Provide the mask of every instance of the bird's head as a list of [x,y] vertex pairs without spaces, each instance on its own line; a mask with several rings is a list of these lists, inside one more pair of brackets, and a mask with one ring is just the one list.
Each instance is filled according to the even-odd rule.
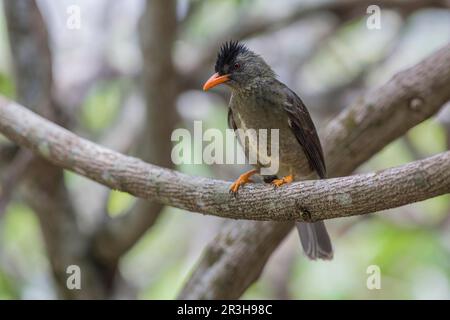
[[227,85],[234,89],[238,89],[245,88],[269,78],[273,78],[275,75],[269,65],[258,55],[251,51],[243,44],[236,41],[230,41],[223,44],[218,53],[215,65],[215,72],[205,83],[203,87],[205,91],[222,83]]

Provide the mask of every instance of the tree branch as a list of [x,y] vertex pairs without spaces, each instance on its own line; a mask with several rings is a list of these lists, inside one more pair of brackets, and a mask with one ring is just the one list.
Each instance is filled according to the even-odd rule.
[[18,186],[25,175],[25,173],[32,162],[35,156],[28,150],[19,150],[16,154],[10,165],[5,168],[5,174],[1,180],[0,189],[0,215],[1,217],[7,207],[13,195],[14,188]]
[[188,210],[227,218],[257,220],[290,221],[314,221],[374,212],[430,198],[450,191],[450,151],[430,158],[379,172],[325,180],[296,182],[282,188],[274,189],[270,186],[258,184],[252,184],[240,191],[240,196],[235,200],[228,192],[229,182],[194,177],[145,163],[137,159],[120,154],[94,144],[67,131],[34,114],[17,104],[0,100],[0,129],[7,137],[20,144],[31,149],[54,164],[81,174],[107,186],[147,199],[151,198],[165,204]]
[[235,39],[247,38],[272,30],[276,30],[290,25],[303,18],[317,14],[327,12],[334,14],[342,20],[347,20],[356,16],[365,16],[367,7],[371,5],[377,5],[384,9],[395,9],[399,11],[403,14],[408,14],[421,8],[426,7],[447,8],[450,4],[445,0],[411,0],[407,1],[397,0],[338,0],[336,1],[327,1],[309,6],[302,4],[292,10],[284,17],[280,19],[264,18],[266,19],[240,19],[241,23],[234,26],[232,30],[228,30],[221,38],[225,41],[231,36]]
[[239,39],[248,38],[271,30],[273,31],[290,25],[306,17],[321,13],[329,12],[337,16],[342,20],[347,20],[356,16],[365,16],[367,7],[371,5],[377,5],[384,9],[395,9],[399,11],[403,14],[408,14],[421,8],[426,7],[447,8],[450,4],[444,0],[411,0],[407,1],[397,0],[338,0],[336,1],[327,1],[308,6],[302,4],[290,11],[287,15],[280,19],[267,18],[251,19],[240,19],[240,24],[234,25],[232,30],[228,30],[219,38],[225,41],[231,36],[234,39]]

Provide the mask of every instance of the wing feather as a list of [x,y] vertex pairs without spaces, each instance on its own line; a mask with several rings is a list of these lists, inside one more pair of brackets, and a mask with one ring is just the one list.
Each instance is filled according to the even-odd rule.
[[284,104],[284,108],[288,115],[288,123],[297,140],[303,149],[308,160],[310,166],[312,170],[316,171],[320,178],[326,178],[326,168],[322,148],[316,129],[308,111],[301,99],[291,90],[286,87],[286,100]]
[[229,107],[228,114],[228,124],[229,128],[231,128],[236,131],[237,129],[237,127],[233,117],[232,109],[230,108]]

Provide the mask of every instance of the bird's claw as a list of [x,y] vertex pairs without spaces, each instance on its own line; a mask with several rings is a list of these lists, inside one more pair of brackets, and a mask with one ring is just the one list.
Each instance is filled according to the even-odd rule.
[[237,196],[239,187],[241,186],[235,181],[235,182],[230,186],[229,193],[235,197]]
[[229,193],[235,196],[236,198],[239,188],[244,185],[250,181],[250,177],[256,173],[257,173],[257,170],[252,170],[250,171],[245,173],[239,176],[239,178],[230,186]]
[[276,188],[277,188],[285,184],[291,183],[293,180],[293,175],[288,175],[290,176],[286,176],[280,179],[275,179],[270,183],[275,186],[273,187]]

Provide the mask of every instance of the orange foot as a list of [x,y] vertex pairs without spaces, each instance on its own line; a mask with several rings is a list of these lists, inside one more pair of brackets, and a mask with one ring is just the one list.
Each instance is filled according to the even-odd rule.
[[231,186],[229,192],[235,194],[236,196],[236,192],[237,194],[239,188],[250,181],[250,177],[255,174],[258,173],[258,170],[251,170],[239,176],[239,177]]
[[289,175],[279,179],[275,179],[271,182],[275,187],[279,187],[285,184],[292,183],[294,178],[293,175]]

